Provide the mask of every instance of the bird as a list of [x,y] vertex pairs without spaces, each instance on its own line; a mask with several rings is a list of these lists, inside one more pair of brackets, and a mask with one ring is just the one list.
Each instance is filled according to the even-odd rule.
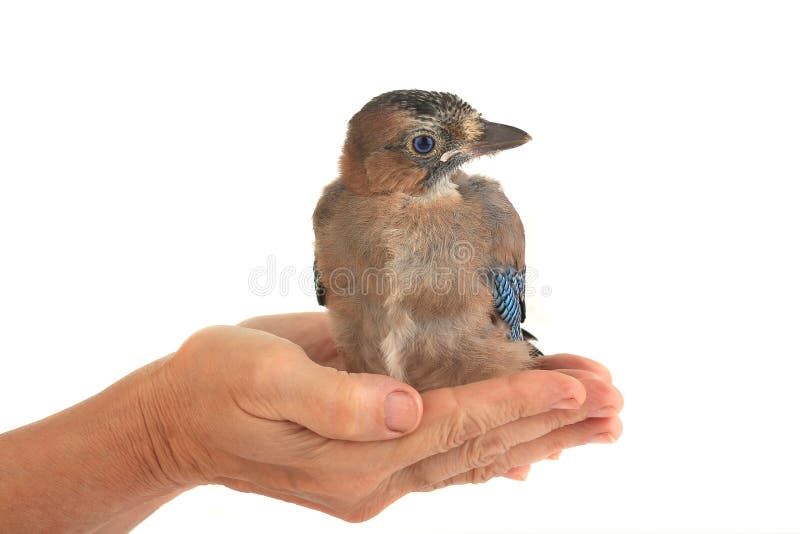
[[524,145],[532,138],[519,128],[485,120],[480,113],[454,93],[416,90],[395,90],[374,97],[350,119],[339,163],[339,177],[324,188],[313,215],[314,240],[314,281],[318,303],[328,309],[334,341],[348,372],[384,374],[405,382],[420,391],[460,385],[538,367],[541,355],[534,336],[520,327],[526,316],[525,289],[525,239],[522,221],[497,181],[480,175],[469,175],[460,168],[469,160]]

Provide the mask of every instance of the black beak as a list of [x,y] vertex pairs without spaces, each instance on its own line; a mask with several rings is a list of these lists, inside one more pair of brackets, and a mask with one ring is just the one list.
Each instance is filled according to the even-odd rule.
[[515,148],[524,144],[532,139],[527,133],[520,129],[512,126],[484,121],[484,132],[481,138],[471,146],[470,152],[476,156],[507,149]]
[[531,140],[530,135],[518,128],[502,124],[485,121],[482,121],[484,129],[481,137],[473,143],[456,150],[449,151],[442,155],[441,161],[445,162],[458,153],[465,154],[471,158],[477,157],[520,146]]

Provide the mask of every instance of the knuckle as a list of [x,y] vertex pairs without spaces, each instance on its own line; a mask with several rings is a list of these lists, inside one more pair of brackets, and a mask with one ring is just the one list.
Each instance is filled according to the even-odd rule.
[[496,459],[493,465],[495,473],[495,476],[500,475],[505,473],[514,467],[506,456],[502,455]]
[[605,418],[598,421],[597,426],[594,430],[598,433],[606,432],[611,434],[616,435],[620,429],[621,424],[614,418]]
[[563,427],[573,423],[581,419],[581,415],[571,410],[554,410],[541,415],[545,435],[551,433]]
[[321,370],[330,375],[327,381],[329,385],[325,396],[327,409],[329,410],[328,416],[341,433],[346,436],[356,435],[360,422],[359,418],[352,416],[359,411],[360,397],[350,375],[344,371],[340,371],[330,368],[325,368]]
[[486,466],[494,462],[497,457],[507,451],[506,439],[498,432],[493,432],[468,441],[465,447],[466,467],[470,469]]
[[[546,402],[569,398],[575,398],[582,401],[586,394],[585,388],[578,376],[573,375],[574,371],[533,370],[525,371],[529,378],[527,383],[536,385],[534,389],[540,393],[538,398],[539,402]],[[524,404],[519,408],[523,413],[530,408]],[[546,406],[541,406],[540,411],[547,410]],[[534,415],[530,414],[522,413],[521,415]],[[526,389],[531,389],[529,385]]]
[[444,487],[453,484],[452,479],[442,473],[454,472],[449,463],[443,463],[451,461],[441,457],[433,463],[423,462],[414,464],[402,472],[401,477],[401,483],[395,486],[409,488],[413,491],[430,491]]
[[232,327],[220,325],[216,325],[203,328],[191,334],[181,345],[176,352],[185,355],[193,355],[207,349],[218,345],[223,337]]
[[478,416],[467,411],[462,410],[458,410],[450,424],[446,426],[446,431],[443,439],[445,450],[448,450],[460,446],[469,440],[480,436],[486,432],[487,428],[487,424]]
[[423,469],[422,464],[414,464],[407,469],[403,474],[404,478],[409,482],[409,486],[413,488],[416,491],[427,491],[437,489],[442,481],[434,479],[428,474],[427,470]]
[[482,484],[489,481],[497,475],[493,466],[487,466],[485,467],[477,468],[470,471],[468,478],[469,482],[473,484]]
[[550,451],[559,450],[563,450],[570,447],[569,445],[564,437],[560,435],[555,435],[550,438],[546,448]]
[[574,397],[579,395],[579,391],[583,387],[579,379],[571,375],[559,372],[550,372],[547,378],[548,382],[551,386],[553,394],[563,398],[570,397]]

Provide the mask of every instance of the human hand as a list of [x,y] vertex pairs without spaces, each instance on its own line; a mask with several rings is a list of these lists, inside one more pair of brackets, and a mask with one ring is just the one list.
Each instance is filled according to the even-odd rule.
[[[545,370],[525,371],[518,374],[454,388],[443,388],[420,395],[407,385],[382,375],[348,374],[313,362],[330,362],[335,354],[324,313],[255,318],[242,324],[248,327],[213,327],[199,331],[155,370],[143,406],[159,468],[167,481],[182,487],[206,483],[221,483],[238,490],[258,493],[307,506],[353,522],[370,518],[407,492],[431,489],[457,483],[482,481],[509,472],[519,477],[527,465],[572,446],[596,439],[606,441],[621,434],[618,412],[623,401],[603,368],[591,361],[567,355],[546,358]],[[394,414],[385,400],[396,390],[409,401]],[[297,341],[299,345],[261,330],[268,330]]]

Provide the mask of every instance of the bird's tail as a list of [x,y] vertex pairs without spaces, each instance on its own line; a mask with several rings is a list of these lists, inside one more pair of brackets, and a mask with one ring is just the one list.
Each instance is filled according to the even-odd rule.
[[543,354],[534,343],[534,341],[538,341],[536,337],[528,331],[524,329],[521,329],[523,338],[523,340],[527,342],[529,346],[529,354],[531,359],[534,360],[544,355]]

